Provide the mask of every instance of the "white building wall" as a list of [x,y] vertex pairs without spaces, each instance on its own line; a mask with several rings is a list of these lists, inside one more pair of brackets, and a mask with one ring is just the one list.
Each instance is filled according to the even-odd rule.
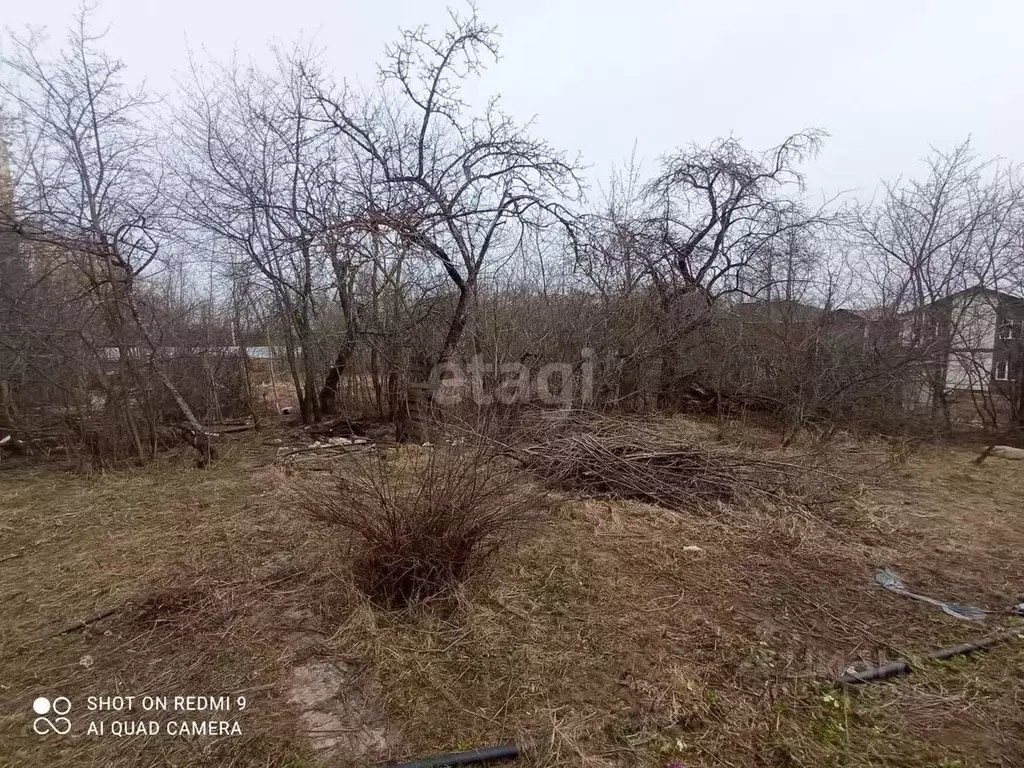
[[947,366],[946,389],[951,390],[969,389],[982,390],[988,390],[991,377],[993,355],[992,351],[958,351],[951,355]]
[[970,389],[987,390],[990,384],[998,315],[994,297],[981,293],[970,293],[959,297],[954,301],[951,311],[951,354],[947,366],[946,389],[951,390]]

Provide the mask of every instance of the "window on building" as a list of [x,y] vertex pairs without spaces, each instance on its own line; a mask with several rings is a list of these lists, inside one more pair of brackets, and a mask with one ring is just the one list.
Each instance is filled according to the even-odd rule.
[[1009,377],[1009,365],[1008,361],[998,361],[995,365],[995,369],[994,376],[996,380],[1003,381],[1007,381]]
[[1022,334],[1022,326],[1024,326],[1024,321],[1007,321],[1000,325],[998,336],[1000,340],[1011,340],[1021,338]]

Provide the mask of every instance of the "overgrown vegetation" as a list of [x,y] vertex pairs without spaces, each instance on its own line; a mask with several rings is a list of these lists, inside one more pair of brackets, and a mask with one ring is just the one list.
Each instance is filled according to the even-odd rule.
[[384,604],[399,606],[428,599],[462,583],[483,566],[494,553],[519,541],[544,517],[545,497],[484,441],[468,444],[464,442],[396,455],[378,454],[340,465],[331,479],[303,477],[294,490],[300,507],[340,532],[351,546],[356,577],[370,595]]
[[83,11],[59,50],[36,33],[8,34],[3,57],[0,180],[0,428],[14,432],[30,450],[66,452],[91,464],[150,460],[181,434],[209,461],[211,422],[289,409],[308,425],[333,414],[394,422],[397,438],[422,442],[443,382],[463,381],[445,394],[477,407],[515,401],[642,411],[756,412],[789,435],[812,423],[883,432],[950,433],[960,424],[1017,435],[1024,411],[1024,311],[1021,239],[1024,213],[1020,168],[978,157],[967,143],[929,154],[923,173],[886,185],[877,200],[813,202],[804,175],[828,137],[821,129],[800,130],[762,151],[725,138],[668,152],[647,176],[636,163],[617,172],[600,197],[584,198],[583,164],[501,111],[497,100],[474,109],[468,97],[498,55],[499,33],[470,6],[437,35],[422,27],[405,31],[383,54],[380,83],[366,93],[344,88],[307,47],[281,48],[263,65],[193,59],[177,93],[160,103],[127,84],[126,65],[107,55]]
[[[330,764],[361,766],[537,736],[541,746],[522,766],[545,768],[727,764],[753,768],[767,765],[931,768],[942,762],[1015,764],[1024,730],[1019,704],[1024,678],[1024,644],[1014,643],[954,663],[916,663],[914,675],[842,694],[822,685],[852,665],[908,657],[985,634],[998,617],[976,626],[873,586],[876,564],[890,563],[924,592],[995,609],[1008,603],[1024,576],[1019,552],[1024,540],[1018,508],[1022,477],[1015,463],[991,460],[976,468],[973,451],[925,446],[899,468],[893,482],[844,500],[827,516],[788,503],[716,504],[713,515],[671,513],[645,502],[563,497],[532,536],[487,561],[441,610],[383,610],[351,573],[363,541],[342,548],[333,527],[296,513],[288,488],[297,481],[322,482],[337,504],[336,485],[323,472],[286,472],[275,463],[275,449],[244,433],[208,471],[197,472],[186,455],[88,478],[47,469],[2,467],[5,503],[0,510],[0,593],[4,602],[0,664],[0,759],[21,766],[134,766],[171,762],[198,766]],[[31,698],[50,685],[78,701],[88,695],[224,691],[250,698],[239,718],[244,736],[230,739],[39,738],[27,728]],[[723,436],[716,421],[673,423],[677,440],[777,446],[778,434],[733,423]],[[413,494],[430,448],[405,446],[389,460],[389,494]],[[302,719],[307,705],[291,701],[296,668],[316,670],[315,719]],[[865,445],[850,441],[834,444],[836,463],[860,464]],[[53,634],[78,620],[112,608],[116,613],[67,635]],[[394,731],[388,739],[359,739],[366,722]],[[341,693],[323,686],[328,668],[345,675]],[[318,753],[310,741],[340,737],[340,747]],[[804,434],[789,449],[799,455],[811,445]],[[92,719],[123,719],[124,713],[96,713]]]
[[[958,619],[875,586],[875,567],[890,562],[926,590],[990,608],[985,621],[1006,623],[1024,578],[1021,476],[992,442],[1024,440],[1024,171],[976,156],[968,142],[928,154],[923,172],[886,185],[876,199],[815,202],[804,175],[828,138],[822,129],[801,129],[760,151],[731,138],[677,147],[647,173],[631,163],[588,199],[583,160],[551,145],[490,100],[472,105],[478,79],[498,57],[499,34],[471,5],[438,34],[416,26],[385,49],[376,87],[356,92],[306,47],[275,49],[269,65],[193,59],[175,95],[154,101],[103,48],[84,9],[59,49],[35,33],[6,33],[0,65],[0,594],[0,725],[14,725],[0,755],[25,765],[302,765],[368,762],[537,736],[526,762],[541,768],[666,765],[820,766],[1016,764],[1024,737],[1021,647],[999,647],[1005,658],[918,665],[927,648],[972,638]],[[42,684],[82,696],[115,692],[255,694],[242,739],[98,741],[31,740],[24,705]],[[848,666],[885,658],[914,658],[914,676],[850,692],[831,684]],[[927,441],[968,427],[986,434],[985,453]],[[41,462],[53,455],[83,476]]]

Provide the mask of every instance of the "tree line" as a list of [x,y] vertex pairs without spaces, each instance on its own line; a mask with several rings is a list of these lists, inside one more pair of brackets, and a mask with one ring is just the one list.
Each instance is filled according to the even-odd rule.
[[[932,150],[919,173],[884,184],[873,199],[812,202],[803,171],[828,138],[822,130],[802,129],[762,152],[731,138],[681,147],[659,159],[650,174],[631,161],[607,180],[587,182],[582,158],[552,146],[505,112],[497,98],[473,106],[467,94],[498,56],[498,33],[470,7],[437,36],[424,26],[406,30],[385,49],[374,88],[362,90],[337,82],[312,48],[275,48],[265,64],[190,59],[176,94],[162,100],[126,83],[124,64],[108,55],[81,12],[59,49],[37,33],[7,34],[0,63],[0,426],[29,434],[53,434],[85,456],[147,459],[182,436],[209,457],[208,423],[265,411],[246,349],[271,349],[306,424],[333,416],[373,415],[401,423],[432,402],[445,375],[475,360],[487,387],[502,386],[503,365],[567,364],[558,376],[576,380],[577,406],[760,411],[792,429],[814,420],[892,428],[918,417],[948,430],[957,418],[947,377],[959,330],[979,320],[949,315],[939,330],[934,320],[936,301],[980,285],[998,296],[1022,295],[1024,203],[1018,166],[977,157],[968,141],[947,151]],[[971,390],[979,418],[992,428],[1020,427],[1024,402],[1019,338],[1010,330],[1005,384]]]

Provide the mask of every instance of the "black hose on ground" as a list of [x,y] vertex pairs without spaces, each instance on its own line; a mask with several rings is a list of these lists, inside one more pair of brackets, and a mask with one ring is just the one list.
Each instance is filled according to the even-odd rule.
[[[1020,635],[1023,631],[1019,629],[1012,629],[971,642],[959,644],[936,650],[928,654],[928,658],[936,660],[942,660],[986,649]],[[838,678],[837,683],[847,685],[852,685],[909,674],[912,670],[910,665],[907,661],[899,660],[861,671],[848,673]]]
[[511,743],[502,745],[471,750],[463,752],[444,754],[401,763],[387,763],[381,768],[439,768],[443,766],[455,766],[483,764],[515,759],[532,743],[528,744]]
[[[428,757],[401,763],[389,762],[380,768],[441,768],[449,766],[479,765],[515,759],[527,748],[535,746],[538,742],[527,742],[522,744],[514,743]],[[1012,629],[974,641],[942,648],[928,654],[929,659],[942,660],[986,649],[1020,635],[1021,629]],[[852,685],[909,674],[912,670],[908,661],[899,660],[868,669],[843,675],[836,682],[840,684]]]

